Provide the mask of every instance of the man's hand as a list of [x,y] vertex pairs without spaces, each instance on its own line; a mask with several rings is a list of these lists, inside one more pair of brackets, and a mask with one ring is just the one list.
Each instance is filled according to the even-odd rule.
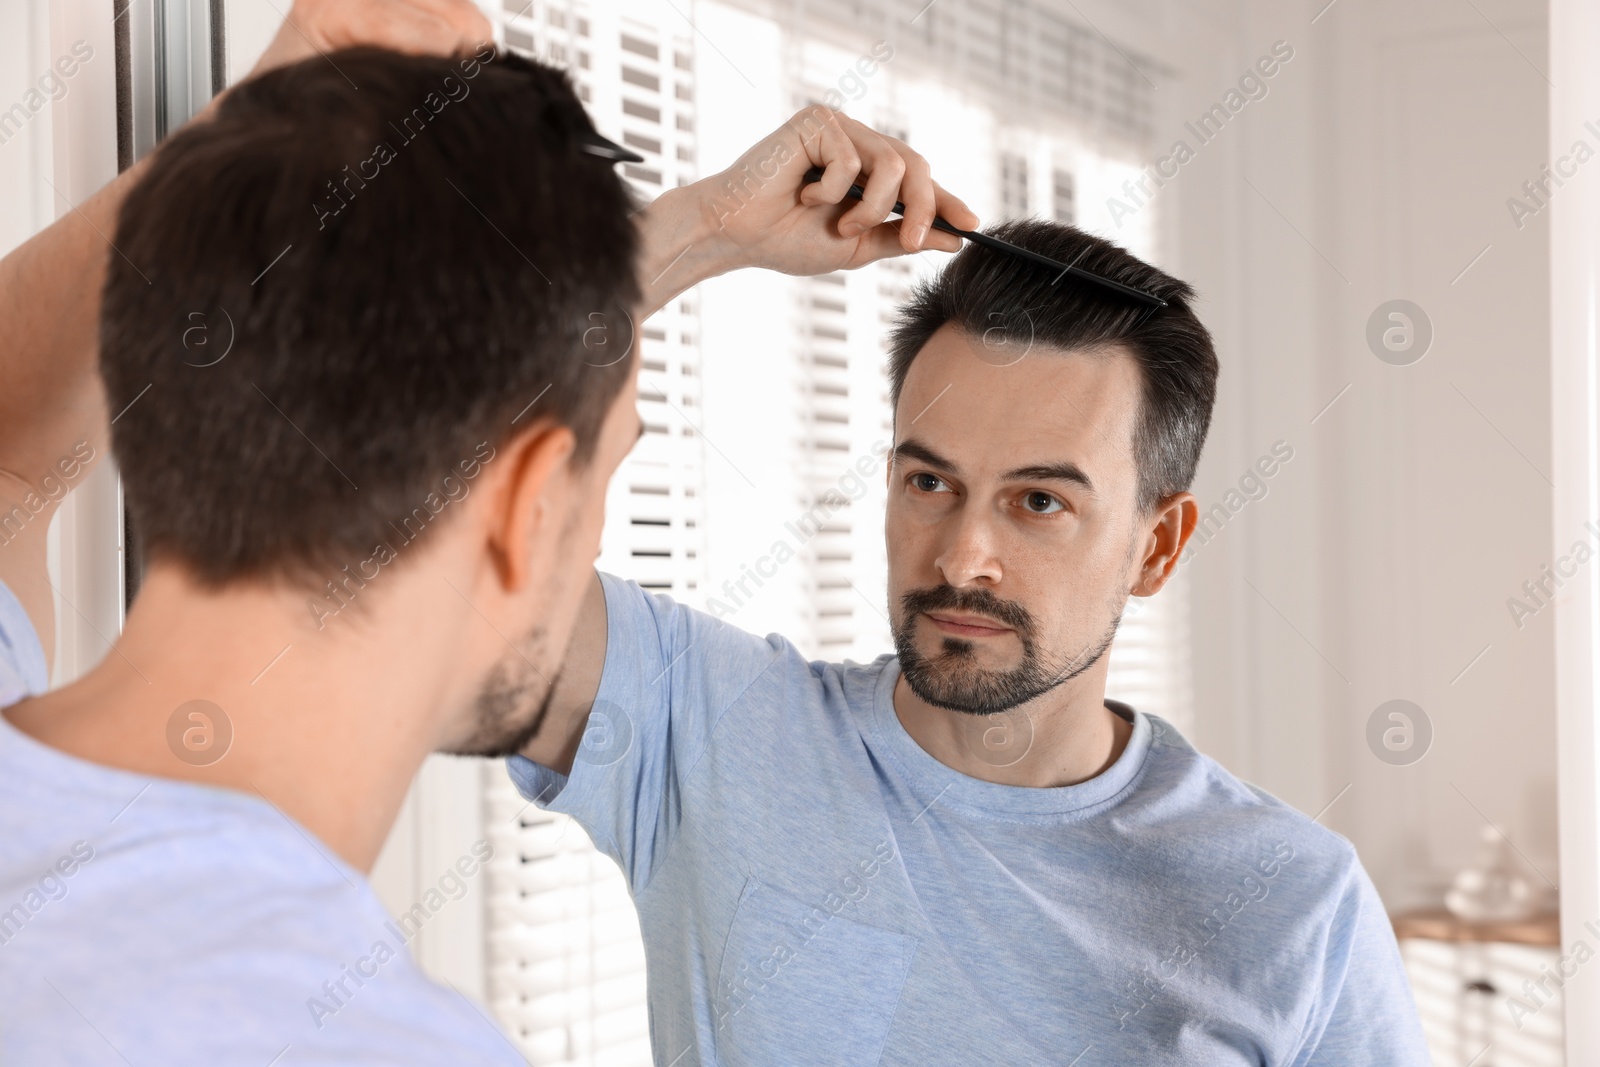
[[296,0],[276,35],[251,72],[251,76],[319,54],[362,44],[406,53],[443,55],[474,50],[492,39],[492,26],[471,0]]
[[[817,104],[801,111],[724,172],[710,179],[713,208],[724,244],[741,263],[799,275],[812,275],[860,267],[875,260],[929,249],[959,251],[961,238],[930,228],[936,214],[964,230],[976,227],[978,219],[968,206],[933,181],[927,161],[904,142],[878,132],[840,112]],[[826,167],[821,181],[802,185],[805,172],[815,164]],[[861,183],[865,194],[860,202],[847,199],[851,184]],[[888,219],[897,199],[905,205],[904,219]]]
[[[648,315],[697,282],[742,267],[761,267],[795,275],[815,275],[859,267],[879,259],[930,249],[957,252],[962,239],[930,227],[936,214],[963,230],[977,227],[978,218],[964,203],[933,181],[927,161],[902,141],[880,133],[839,112],[817,104],[799,112],[725,170],[686,187],[662,194],[641,216],[643,250],[640,274],[645,287],[644,311]],[[803,176],[814,164],[826,168],[820,182],[804,183]],[[847,198],[851,184],[862,184],[865,196],[858,202]],[[905,205],[904,219],[889,219],[896,199]]]

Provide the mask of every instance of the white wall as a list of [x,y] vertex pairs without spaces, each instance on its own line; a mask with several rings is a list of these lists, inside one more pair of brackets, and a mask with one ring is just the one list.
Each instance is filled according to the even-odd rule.
[[[1556,880],[1552,612],[1542,611],[1517,629],[1505,603],[1552,558],[1553,533],[1550,516],[1547,213],[1514,228],[1504,202],[1548,160],[1543,5],[1465,4],[1432,0],[1401,6],[1356,0],[1283,7],[1245,0],[1233,11],[1216,10],[1168,55],[1187,74],[1175,95],[1174,137],[1279,39],[1296,50],[1262,100],[1248,104],[1160,196],[1176,199],[1181,223],[1171,265],[1199,285],[1224,365],[1217,416],[1196,489],[1205,506],[1218,500],[1277,439],[1290,443],[1295,456],[1192,562],[1195,592],[1197,743],[1232,769],[1313,815],[1337,798],[1322,820],[1354,840],[1391,909],[1436,902],[1441,881],[1470,859],[1485,818],[1501,828],[1537,870]],[[1381,363],[1365,341],[1368,315],[1394,297],[1419,303],[1436,332],[1428,355],[1409,367]],[[1414,700],[1433,722],[1433,746],[1419,762],[1396,767],[1377,760],[1365,739],[1368,716],[1390,698]]]
[[[1551,207],[1552,414],[1555,448],[1552,477],[1556,487],[1555,530],[1562,531],[1600,514],[1600,328],[1600,174],[1587,167],[1575,186]],[[1563,945],[1593,937],[1589,924],[1600,916],[1600,805],[1595,774],[1600,764],[1596,725],[1600,632],[1600,570],[1590,565],[1556,603],[1558,740],[1560,747]],[[1550,15],[1551,80],[1562,88],[1551,95],[1550,138],[1553,146],[1570,146],[1579,129],[1600,114],[1600,72],[1593,59],[1600,42],[1600,10],[1588,0],[1551,0]],[[1600,1062],[1600,1013],[1589,1010],[1568,1013],[1567,1061],[1575,1064]],[[1600,975],[1588,967],[1569,981],[1564,993],[1569,1003],[1591,1005],[1600,1002]]]

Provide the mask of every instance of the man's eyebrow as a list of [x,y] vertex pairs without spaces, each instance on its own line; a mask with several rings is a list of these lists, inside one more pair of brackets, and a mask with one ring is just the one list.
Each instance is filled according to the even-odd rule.
[[[1012,469],[1003,475],[1001,480],[1007,482],[1030,481],[1063,481],[1075,484],[1090,493],[1096,492],[1093,483],[1081,467],[1069,460],[1055,463],[1032,464]],[[908,439],[896,445],[893,454],[895,461],[914,460],[947,474],[960,475],[959,467],[952,461],[942,456],[926,445],[914,439]]]
[[907,439],[896,445],[893,451],[894,461],[914,460],[949,474],[959,474],[959,468],[951,461],[940,455],[927,446],[913,439]]
[[1016,468],[1005,473],[1002,477],[1002,481],[1044,481],[1049,480],[1070,482],[1078,485],[1087,492],[1094,493],[1095,489],[1091,481],[1078,465],[1069,461],[1055,463],[1032,465]]

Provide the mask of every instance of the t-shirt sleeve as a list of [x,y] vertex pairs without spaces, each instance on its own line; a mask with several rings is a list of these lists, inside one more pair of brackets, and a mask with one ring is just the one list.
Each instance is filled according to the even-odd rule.
[[680,819],[681,788],[707,749],[720,716],[789,646],[779,638],[763,639],[662,595],[648,593],[635,583],[601,573],[607,613],[607,648],[600,687],[569,777],[517,755],[510,758],[507,769],[524,798],[579,820],[600,849],[617,861],[635,894],[642,890],[665,854]]
[[1336,913],[1327,948],[1321,995],[1306,1026],[1306,1037],[1293,1064],[1297,1067],[1428,1067],[1431,1061],[1415,1002],[1389,919],[1374,886],[1358,862],[1354,867]]
[[0,580],[0,707],[6,707],[27,697],[43,693],[48,687],[48,668],[40,641],[29,616],[8,586]]

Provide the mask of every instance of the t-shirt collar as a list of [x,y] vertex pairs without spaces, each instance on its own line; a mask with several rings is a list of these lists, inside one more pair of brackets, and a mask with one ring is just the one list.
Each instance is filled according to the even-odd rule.
[[909,780],[915,792],[929,804],[952,807],[974,816],[1007,819],[1047,816],[1088,817],[1116,803],[1133,784],[1143,768],[1152,740],[1151,719],[1120,702],[1106,699],[1105,706],[1133,724],[1133,732],[1125,748],[1111,767],[1096,777],[1074,785],[1042,788],[1006,785],[975,778],[950,768],[924,750],[905,730],[893,708],[893,688],[900,674],[897,658],[886,657],[874,691],[871,721],[874,742]]

